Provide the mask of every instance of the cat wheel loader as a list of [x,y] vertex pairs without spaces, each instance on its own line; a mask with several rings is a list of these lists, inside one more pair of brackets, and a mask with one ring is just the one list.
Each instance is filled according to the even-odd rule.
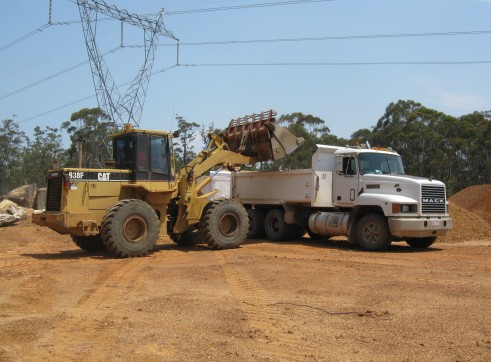
[[203,187],[210,182],[213,175],[204,177],[212,168],[223,167],[231,170],[262,161],[278,159],[294,151],[303,141],[275,123],[276,112],[270,111],[232,120],[227,128],[219,134],[210,134],[208,145],[195,158],[176,173],[172,143],[173,133],[135,129],[128,125],[120,132],[112,136],[113,158],[104,169],[78,168],[61,168],[50,170],[47,177],[46,211],[33,214],[32,221],[39,225],[48,227],[61,234],[69,234],[77,246],[86,251],[96,251],[105,249],[120,257],[133,257],[146,255],[152,251],[159,237],[167,234],[175,243],[182,244],[199,241],[206,242],[212,249],[224,249],[237,247],[246,239],[249,223],[247,212],[241,204],[233,200],[221,199],[210,202],[208,198],[217,192],[202,193]]

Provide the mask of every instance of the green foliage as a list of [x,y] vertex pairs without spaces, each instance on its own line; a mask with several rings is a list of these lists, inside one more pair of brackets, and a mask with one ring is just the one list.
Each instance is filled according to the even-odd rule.
[[194,151],[194,146],[191,142],[196,139],[197,135],[196,134],[200,126],[195,122],[188,122],[181,116],[176,116],[176,120],[178,121],[177,129],[178,137],[174,141],[174,151],[176,159],[176,169],[179,170],[196,157],[196,153]]
[[379,120],[375,128],[370,133],[365,130],[356,131],[355,137],[362,136],[374,146],[390,146],[400,154],[404,161],[407,174],[435,178],[444,181],[447,185],[447,189],[450,195],[470,185],[491,183],[491,112],[476,112],[456,118],[426,107],[411,100],[406,101],[400,100],[396,103],[391,103],[387,108],[385,113]]
[[76,166],[78,157],[78,143],[81,142],[83,151],[82,167],[95,168],[100,168],[104,167],[104,160],[112,158],[112,154],[110,134],[115,133],[115,128],[113,123],[109,121],[109,117],[99,108],[95,108],[89,109],[85,108],[72,114],[70,120],[63,122],[61,127],[70,135],[71,144],[67,151],[67,155],[66,166]]
[[320,144],[343,145],[347,144],[347,140],[340,139],[330,134],[330,130],[325,124],[324,120],[314,116],[297,112],[290,114],[283,115],[276,121],[279,125],[284,126],[297,137],[303,137],[306,142],[294,152],[277,161],[264,163],[260,166],[264,170],[293,169],[303,169],[311,167],[311,163],[312,153],[316,144]]
[[27,141],[27,138],[24,132],[20,131],[18,124],[12,120],[8,119],[3,121],[0,130],[0,195],[2,195],[21,184],[23,178],[22,157],[24,153]]
[[23,183],[29,184],[32,183],[36,183],[40,187],[46,186],[46,173],[49,168],[52,168],[55,161],[60,164],[64,163],[66,152],[63,148],[62,143],[62,137],[58,129],[47,126],[45,130],[40,129],[37,125],[34,129],[34,139],[28,141],[28,145],[25,152],[23,160],[23,168],[29,171],[24,173],[25,177]]
[[[353,133],[350,140],[333,136],[323,119],[298,112],[281,116],[277,121],[279,125],[286,126],[294,135],[305,138],[305,143],[293,153],[275,162],[262,163],[260,169],[267,170],[310,168],[312,152],[316,144],[325,144],[342,146],[368,142],[373,146],[391,147],[403,156],[407,174],[436,178],[446,182],[449,195],[472,185],[491,183],[491,112],[476,112],[456,118],[426,107],[412,100],[400,100],[388,105],[384,114],[372,129],[364,128]],[[106,115],[98,108],[80,110],[72,114],[70,121],[63,122],[61,130],[47,126],[44,130],[35,126],[33,138],[29,139],[13,120],[3,120],[0,127],[0,196],[23,184],[36,183],[40,186],[44,185],[47,171],[56,159],[63,166],[75,166],[77,161],[77,142],[82,141],[84,148],[84,167],[103,167],[105,158],[112,157],[108,135],[116,131]],[[206,144],[209,132],[217,132],[212,123],[209,127],[200,126],[194,122],[187,122],[183,117],[177,116],[179,136],[174,141],[178,170],[197,156],[194,151],[194,141],[200,137]],[[71,142],[68,149],[63,149],[61,133],[63,129],[69,134]]]

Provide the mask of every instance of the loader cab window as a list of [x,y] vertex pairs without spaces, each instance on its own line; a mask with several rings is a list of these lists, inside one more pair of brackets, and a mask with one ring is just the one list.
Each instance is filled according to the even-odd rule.
[[167,175],[169,174],[169,153],[168,142],[167,137],[161,136],[152,136],[150,142],[151,166],[151,172]]
[[113,149],[114,157],[116,162],[115,167],[119,169],[131,169],[133,165],[134,161],[134,155],[135,141],[133,137],[126,137],[124,138],[119,138],[114,140],[113,145]]
[[148,157],[147,136],[144,134],[138,134],[137,137],[137,170],[140,171],[148,171]]

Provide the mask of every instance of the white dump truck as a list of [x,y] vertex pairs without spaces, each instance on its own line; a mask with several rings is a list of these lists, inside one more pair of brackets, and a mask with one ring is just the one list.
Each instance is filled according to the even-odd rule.
[[265,237],[275,241],[293,239],[307,232],[313,238],[328,238],[334,236],[347,236],[349,242],[355,244],[366,250],[384,250],[394,241],[406,241],[411,247],[426,248],[433,244],[437,237],[446,234],[452,227],[453,222],[448,213],[445,184],[437,180],[406,175],[400,155],[391,149],[371,148],[367,145],[352,147],[317,145],[313,153],[311,169],[267,172],[235,172],[230,174],[229,190],[224,190],[224,175],[219,176],[221,193],[240,201],[246,207],[250,221],[249,238]]

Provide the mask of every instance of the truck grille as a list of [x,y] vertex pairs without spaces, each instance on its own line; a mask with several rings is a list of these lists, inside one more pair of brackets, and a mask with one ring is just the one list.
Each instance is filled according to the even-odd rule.
[[62,180],[61,173],[59,173],[55,176],[48,177],[47,186],[47,194],[46,207],[46,211],[60,211],[61,202],[62,184]]
[[446,214],[446,203],[445,186],[422,185],[421,189],[422,201],[422,213],[431,213]]

